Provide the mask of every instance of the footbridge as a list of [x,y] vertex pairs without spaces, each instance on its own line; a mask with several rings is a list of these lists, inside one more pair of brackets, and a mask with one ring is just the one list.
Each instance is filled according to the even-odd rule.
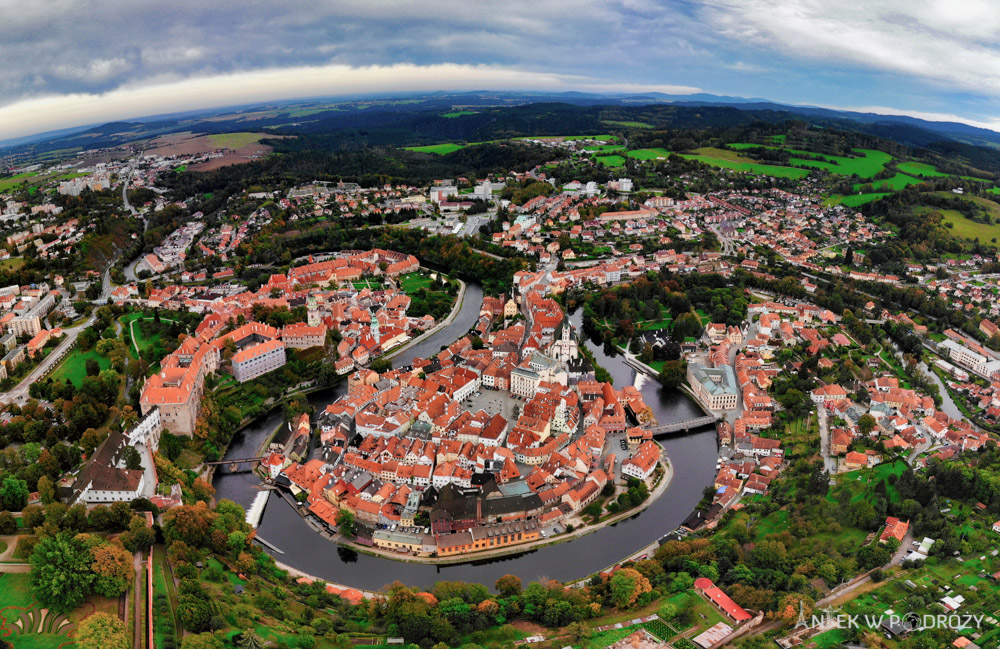
[[710,425],[714,425],[718,420],[716,416],[712,415],[707,415],[677,422],[655,426],[649,429],[655,437],[657,436],[681,432],[688,432],[694,429]]

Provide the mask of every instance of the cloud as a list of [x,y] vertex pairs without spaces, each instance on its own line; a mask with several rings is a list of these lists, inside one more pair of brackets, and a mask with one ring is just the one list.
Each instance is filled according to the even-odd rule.
[[841,0],[834,2],[817,0],[708,0],[703,12],[707,19],[726,36],[764,51],[774,48],[787,55],[828,66],[845,64],[857,68],[899,74],[931,82],[940,88],[959,89],[989,96],[1000,96],[1000,15],[994,4],[981,0]]
[[487,88],[501,90],[580,90],[598,92],[632,92],[655,91],[674,94],[688,94],[702,91],[698,87],[657,84],[634,84],[569,75],[541,73],[496,66],[443,64],[424,66],[402,65],[353,67],[342,65],[308,66],[269,69],[175,80],[165,77],[153,83],[127,85],[101,94],[78,93],[31,98],[0,108],[0,140],[52,129],[174,112],[290,98],[393,91],[464,90]]

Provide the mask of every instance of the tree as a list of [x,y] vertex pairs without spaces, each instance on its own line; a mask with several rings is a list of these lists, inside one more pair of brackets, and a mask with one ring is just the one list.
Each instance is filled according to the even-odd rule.
[[10,511],[4,510],[0,512],[0,534],[6,535],[15,533],[16,529],[16,519]]
[[125,461],[126,469],[133,470],[142,470],[142,465],[141,456],[135,448],[131,446],[125,446],[122,452],[122,459]]
[[64,532],[54,536],[43,538],[35,547],[30,560],[31,567],[30,574],[33,593],[42,605],[58,613],[66,613],[78,607],[90,593],[95,576],[91,569],[92,561],[91,554],[80,538]]
[[88,358],[85,362],[85,366],[86,376],[98,376],[100,373],[100,366],[97,360],[93,358]]
[[240,649],[262,649],[264,643],[262,638],[257,634],[253,628],[247,628],[241,635],[237,644]]
[[198,633],[208,630],[210,626],[211,610],[208,601],[196,595],[188,594],[182,594],[179,599],[178,606],[179,616],[185,629]]
[[867,436],[874,428],[876,424],[875,418],[869,414],[863,414],[858,421],[858,426],[859,430],[863,436]]
[[189,635],[184,638],[181,644],[181,649],[224,649],[224,644],[221,639],[209,632],[195,634]]
[[520,594],[522,589],[522,582],[520,578],[514,575],[509,574],[498,578],[495,584],[495,588],[504,598],[509,598]]
[[109,598],[117,597],[126,591],[131,583],[134,574],[133,563],[133,556],[121,545],[114,543],[103,543],[92,548],[91,553],[93,558],[92,569],[95,576],[94,587],[95,592]]
[[625,609],[634,605],[642,594],[651,591],[651,586],[648,580],[633,568],[626,568],[616,572],[610,581],[610,592],[612,602],[619,608]]
[[132,552],[136,552],[148,550],[152,546],[155,541],[155,534],[154,530],[147,526],[145,518],[138,516],[134,516],[130,522],[128,530],[121,536],[121,540],[126,549]]
[[217,515],[209,509],[207,504],[202,500],[192,505],[174,507],[163,514],[163,528],[165,537],[171,541],[180,540],[195,548],[203,545]]
[[15,511],[22,511],[28,502],[29,492],[26,481],[11,476],[6,478],[0,486],[0,505],[4,510]]
[[79,625],[74,640],[80,649],[128,649],[131,645],[131,639],[128,634],[124,622],[116,616],[101,612],[97,612],[84,619]]
[[354,525],[355,521],[353,512],[342,508],[338,513],[336,519],[338,526],[338,530],[340,534],[346,537],[351,537],[354,533]]
[[677,389],[682,385],[686,379],[686,365],[683,360],[665,361],[659,376],[660,383],[665,387]]
[[43,504],[47,505],[53,503],[55,500],[55,488],[53,482],[47,475],[44,475],[39,478],[37,487],[39,498]]

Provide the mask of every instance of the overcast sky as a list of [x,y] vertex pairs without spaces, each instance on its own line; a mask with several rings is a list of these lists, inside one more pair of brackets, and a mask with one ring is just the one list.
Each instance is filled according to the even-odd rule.
[[615,91],[648,89],[674,93],[702,92],[960,121],[1000,130],[1000,12],[997,0],[622,0],[602,2],[555,0],[425,0],[421,2],[360,1],[212,0],[0,0],[0,139],[71,126],[185,110],[276,99],[388,90],[512,89]]

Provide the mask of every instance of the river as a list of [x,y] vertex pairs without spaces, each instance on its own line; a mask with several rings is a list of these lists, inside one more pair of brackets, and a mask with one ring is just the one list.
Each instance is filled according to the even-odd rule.
[[[574,540],[502,558],[443,566],[390,560],[345,550],[317,534],[287,502],[272,492],[257,533],[285,553],[273,553],[276,559],[304,572],[332,582],[375,591],[396,580],[413,586],[428,587],[441,580],[461,580],[491,585],[500,576],[513,573],[526,582],[546,578],[567,582],[592,574],[637,551],[678,527],[700,501],[704,487],[710,484],[715,474],[717,451],[715,430],[711,427],[687,435],[670,437],[662,442],[673,467],[673,478],[665,493],[637,515]],[[452,324],[394,358],[394,366],[408,365],[415,356],[427,357],[467,332],[477,319],[482,297],[480,286],[469,283],[459,315]],[[637,383],[660,424],[701,416],[699,407],[678,391],[664,390],[656,383],[643,377]],[[231,459],[255,453],[263,440],[283,420],[280,411],[257,422],[238,433],[225,456]],[[227,475],[220,470],[214,482],[217,498],[229,498],[248,508],[255,495],[260,481],[252,474]],[[599,347],[588,345],[598,362],[610,372],[617,387],[636,383],[636,372],[624,364],[620,356],[608,358]],[[318,412],[347,390],[345,384],[310,397]],[[570,319],[580,332],[582,315],[579,310]]]

